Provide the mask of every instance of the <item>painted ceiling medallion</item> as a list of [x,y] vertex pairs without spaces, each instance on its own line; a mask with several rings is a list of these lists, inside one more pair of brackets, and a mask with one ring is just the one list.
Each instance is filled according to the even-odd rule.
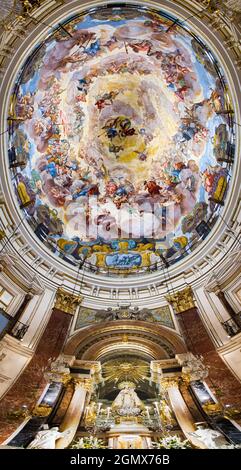
[[226,83],[219,65],[205,45],[180,22],[163,13],[132,5],[117,7],[106,5],[70,18],[46,38],[27,59],[20,72],[11,98],[9,113],[9,162],[18,201],[37,237],[56,255],[73,264],[85,261],[92,270],[133,273],[156,269],[163,264],[172,264],[187,255],[208,235],[214,224],[227,192],[230,167],[234,154],[231,107]]

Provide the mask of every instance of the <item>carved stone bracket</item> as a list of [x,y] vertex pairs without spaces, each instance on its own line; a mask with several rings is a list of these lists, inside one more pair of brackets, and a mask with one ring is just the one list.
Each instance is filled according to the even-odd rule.
[[175,313],[178,314],[186,311],[190,309],[195,307],[193,291],[192,291],[191,287],[188,287],[178,292],[165,296],[166,300],[171,304],[173,308]]
[[75,314],[77,306],[80,305],[81,302],[83,298],[84,297],[80,296],[74,295],[65,291],[62,289],[58,289],[56,296],[54,308],[58,309],[66,313],[73,315]]
[[209,373],[209,368],[204,364],[203,359],[201,356],[196,356],[192,353],[188,352],[189,353],[179,354],[175,356],[178,362],[182,367],[182,378],[184,382],[196,381],[200,381],[204,380],[208,375]]

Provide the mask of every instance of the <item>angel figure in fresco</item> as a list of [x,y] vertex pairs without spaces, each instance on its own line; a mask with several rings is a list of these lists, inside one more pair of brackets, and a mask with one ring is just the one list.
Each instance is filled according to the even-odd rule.
[[146,52],[147,54],[150,53],[152,47],[152,43],[151,42],[147,40],[143,40],[143,41],[136,43],[129,43],[128,46],[132,48],[133,51],[138,53],[139,52]]
[[159,195],[163,188],[157,184],[154,180],[149,180],[151,181],[144,181],[144,187],[148,192],[151,196]]
[[96,100],[95,104],[99,110],[103,109],[106,106],[113,104],[113,100],[119,93],[119,91],[112,91],[110,92],[105,94]]

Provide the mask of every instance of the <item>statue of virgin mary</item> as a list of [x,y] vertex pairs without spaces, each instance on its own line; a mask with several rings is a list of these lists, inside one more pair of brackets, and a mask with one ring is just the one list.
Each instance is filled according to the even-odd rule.
[[134,416],[139,414],[144,409],[144,405],[140,399],[135,391],[135,385],[130,382],[124,382],[119,385],[120,391],[116,398],[112,404],[112,410],[117,412],[119,415],[126,416]]

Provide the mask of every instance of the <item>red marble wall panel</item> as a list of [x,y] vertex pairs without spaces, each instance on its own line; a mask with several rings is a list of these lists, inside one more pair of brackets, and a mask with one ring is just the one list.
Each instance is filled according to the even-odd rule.
[[46,381],[44,377],[44,373],[49,363],[50,358],[54,359],[59,355],[63,347],[68,331],[72,316],[57,309],[53,309],[49,322],[40,340],[35,353],[33,357],[19,378],[13,386],[7,393],[0,402],[0,444],[15,431],[18,426],[23,420],[23,416],[14,416],[14,413],[21,409],[22,405],[27,405],[30,410],[32,409],[41,395],[46,385]]
[[195,354],[200,354],[204,357],[204,361],[207,366],[209,366],[209,375],[207,379],[205,379],[208,385],[219,401],[224,404],[232,404],[241,406],[241,385],[223,361],[215,349],[214,345],[210,338],[200,317],[197,309],[193,308],[177,315],[178,321],[180,325],[188,350]]

